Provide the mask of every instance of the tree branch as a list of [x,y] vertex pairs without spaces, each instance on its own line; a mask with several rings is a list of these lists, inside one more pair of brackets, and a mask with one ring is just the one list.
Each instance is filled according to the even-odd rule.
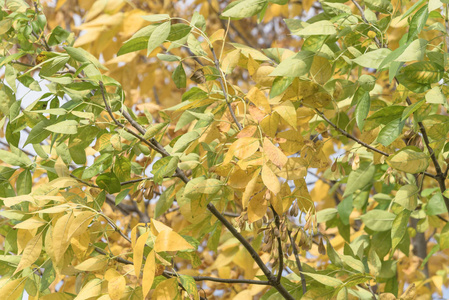
[[233,119],[237,126],[239,130],[243,129],[242,125],[239,123],[233,110],[230,102],[229,101],[228,95],[226,91],[223,78],[222,73],[219,62],[212,45],[210,45],[210,49],[213,55],[215,66],[220,73],[220,77],[218,79],[220,83],[223,94],[229,110]]
[[288,231],[288,235],[293,248],[293,252],[295,257],[296,262],[300,275],[302,285],[302,289],[303,295],[307,292],[307,289],[305,277],[303,273],[301,272],[303,272],[296,244],[291,235],[291,231]]
[[327,118],[322,112],[317,109],[314,109],[316,113],[320,115],[324,120],[336,130],[345,136],[353,140],[364,147],[376,152],[380,154],[389,157],[387,156],[391,155],[378,149],[374,147],[373,147],[357,138],[344,130],[340,128]]
[[[282,242],[280,236],[280,235],[276,237],[278,244],[278,250],[279,264],[279,268],[276,280],[278,281],[276,282],[280,282],[282,277],[282,273],[284,268],[284,262],[283,257]],[[279,234],[280,234],[281,227],[280,222],[280,218],[276,211],[274,209],[272,205],[270,205],[270,207],[273,213],[276,227],[277,227]]]

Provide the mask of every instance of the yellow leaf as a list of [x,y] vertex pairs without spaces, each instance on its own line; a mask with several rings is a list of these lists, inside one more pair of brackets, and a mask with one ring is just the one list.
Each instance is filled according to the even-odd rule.
[[262,91],[256,87],[254,87],[248,92],[247,97],[250,101],[256,105],[256,107],[267,113],[271,113],[271,107],[265,95]]
[[290,101],[286,101],[276,106],[274,109],[286,122],[296,130],[297,123],[297,119],[296,110],[292,102]]
[[245,137],[247,138],[242,138],[237,140],[230,146],[226,155],[224,159],[223,164],[226,164],[230,162],[234,156],[238,158],[239,159],[244,159],[249,157],[256,152],[259,148],[259,141],[257,138],[251,137]]
[[268,136],[274,138],[276,134],[280,119],[280,115],[277,113],[271,113],[273,114],[269,115],[263,119],[260,123],[260,125],[264,133]]
[[124,293],[126,286],[126,279],[122,276],[117,276],[108,281],[108,293],[111,299],[112,300],[120,300],[122,297]]
[[170,278],[158,284],[155,290],[153,295],[154,299],[163,300],[171,300],[176,299],[179,293],[178,290],[178,286],[177,279],[175,278]]
[[101,286],[102,280],[96,278],[92,280],[91,280],[86,284],[83,287],[75,299],[76,300],[86,300],[92,298],[98,297],[101,293]]
[[96,271],[103,270],[106,266],[108,263],[108,258],[102,255],[100,255],[86,260],[79,264],[75,267],[77,270],[84,271]]
[[211,43],[212,43],[218,40],[223,40],[225,36],[225,32],[224,29],[220,29],[216,31],[210,36],[210,38],[209,39]]
[[288,159],[286,155],[278,148],[267,138],[266,137],[264,138],[263,147],[264,153],[268,158],[275,165],[280,169],[286,164]]
[[80,235],[87,230],[91,220],[95,215],[95,213],[91,211],[84,211],[76,215],[70,226],[69,232],[68,235],[70,238],[73,237]]
[[156,268],[155,253],[153,249],[149,254],[146,260],[143,272],[142,287],[143,293],[143,297],[146,298],[148,294],[149,293],[154,280]]
[[324,85],[331,78],[332,74],[332,67],[327,59],[323,57],[315,55],[311,66],[310,73],[313,79],[318,83],[322,85]]
[[261,173],[262,180],[266,187],[271,191],[276,194],[280,192],[280,188],[281,188],[278,178],[270,168],[269,166],[265,165],[264,165],[262,169],[262,175]]
[[136,277],[140,278],[140,272],[142,264],[144,249],[147,240],[151,232],[152,231],[147,231],[138,238],[136,243],[133,249],[134,251],[133,262],[135,269],[135,273]]
[[19,229],[27,229],[29,230],[38,228],[46,224],[47,224],[47,222],[37,216],[34,216],[20,223],[15,225],[14,228]]
[[18,196],[5,198],[0,198],[2,201],[3,199],[4,204],[6,207],[10,207],[14,205],[19,204],[23,202],[28,202],[34,205],[35,205],[35,201],[33,197],[30,195],[22,195]]
[[243,290],[233,297],[234,300],[244,300],[251,299],[253,298],[250,291],[248,290]]
[[171,228],[161,222],[158,221],[152,218],[150,227],[153,234],[153,235],[157,236],[162,230],[172,230]]
[[264,196],[264,193],[259,193],[253,197],[249,203],[248,208],[248,219],[251,223],[256,221],[260,219],[265,215],[267,210],[268,204]]
[[41,253],[42,249],[42,233],[39,233],[39,234],[32,238],[27,244],[27,245],[24,250],[20,261],[14,273],[15,274],[20,271],[32,265],[39,257]]
[[299,157],[289,157],[286,164],[285,163],[284,167],[280,170],[275,171],[275,174],[280,177],[284,178],[288,180],[293,180],[300,179],[304,178],[307,174],[307,169],[305,166],[305,162],[303,158]]
[[247,68],[250,76],[253,76],[259,67],[260,65],[257,61],[256,62],[250,54],[249,53],[248,58]]
[[68,177],[70,176],[70,172],[68,168],[61,158],[61,156],[59,156],[55,163],[54,168],[58,177]]
[[226,55],[222,61],[221,66],[222,71],[226,74],[230,74],[237,65],[240,57],[240,50],[234,50],[230,52],[226,54]]
[[3,300],[17,300],[22,293],[24,289],[27,278],[25,277],[23,278],[19,278],[8,282],[0,288],[0,294]]
[[186,240],[177,233],[172,230],[162,230],[157,237],[154,247],[155,252],[168,251],[192,250],[195,248],[186,241]]
[[59,262],[63,256],[69,245],[69,231],[71,224],[73,220],[73,214],[69,213],[59,218],[56,223],[53,229],[52,235],[53,241],[53,250],[55,257],[56,262]]
[[258,168],[253,174],[250,181],[248,183],[242,197],[242,205],[244,210],[248,205],[250,198],[254,195],[257,190],[256,191],[257,181],[258,181],[260,172]]
[[18,253],[19,254],[22,252],[30,240],[33,238],[34,234],[30,233],[33,231],[22,229],[18,229],[17,235],[17,239]]
[[280,194],[271,194],[270,202],[276,212],[280,215],[281,215],[284,213],[282,197]]
[[63,5],[68,1],[66,0],[58,0],[57,3],[56,7],[55,8],[56,11],[58,11],[62,6]]
[[90,236],[89,232],[85,231],[83,233],[72,238],[70,242],[73,250],[78,259],[80,260],[84,259],[88,249],[89,249],[90,240]]
[[134,248],[137,240],[137,231],[140,226],[144,226],[147,224],[143,223],[138,223],[131,231],[131,238],[132,248]]

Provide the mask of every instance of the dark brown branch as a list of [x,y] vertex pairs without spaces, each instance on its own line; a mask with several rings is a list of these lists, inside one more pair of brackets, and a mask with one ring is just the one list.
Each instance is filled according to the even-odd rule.
[[315,112],[321,116],[324,120],[336,130],[345,136],[353,140],[364,147],[376,152],[380,154],[388,157],[390,155],[389,154],[378,149],[362,141],[344,130],[340,128],[331,121],[320,111],[316,109],[315,108]]
[[303,272],[296,244],[291,235],[291,231],[288,231],[288,235],[292,246],[296,262],[300,275],[302,287],[302,291],[303,295],[306,293],[307,289],[305,277],[303,273]]
[[213,55],[215,66],[220,73],[220,77],[218,78],[224,97],[231,115],[239,130],[243,129],[242,125],[238,122],[237,118],[232,108],[231,103],[230,101],[229,103],[229,98],[225,88],[224,82],[219,62],[214,50],[214,48],[210,44],[210,49]]
[[279,215],[277,213],[271,204],[270,207],[273,213],[276,227],[277,227],[279,234],[276,238],[278,243],[278,250],[279,268],[278,273],[276,278],[277,282],[280,282],[282,277],[282,273],[284,269],[284,261],[282,247],[282,243],[280,235],[281,228],[280,219]]

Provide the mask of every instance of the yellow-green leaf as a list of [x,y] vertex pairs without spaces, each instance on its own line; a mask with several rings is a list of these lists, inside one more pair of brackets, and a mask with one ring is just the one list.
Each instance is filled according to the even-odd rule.
[[417,152],[411,149],[405,149],[392,156],[387,159],[387,164],[397,170],[413,174],[419,173],[424,171],[428,168],[429,164],[428,159],[429,159],[428,155],[422,152]]

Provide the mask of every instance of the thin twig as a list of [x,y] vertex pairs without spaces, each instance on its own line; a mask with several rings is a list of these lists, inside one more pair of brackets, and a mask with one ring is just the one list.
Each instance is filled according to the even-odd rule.
[[296,262],[300,275],[302,286],[302,291],[303,295],[307,292],[307,288],[306,283],[305,276],[304,276],[300,260],[296,244],[291,235],[291,231],[289,231],[287,232],[292,246]]
[[279,234],[279,236],[276,237],[278,244],[278,254],[279,264],[279,268],[277,276],[277,281],[280,282],[282,277],[282,273],[284,268],[284,264],[282,247],[282,243],[280,235],[281,228],[280,222],[280,218],[276,211],[275,210],[271,204],[270,207],[273,213],[276,227],[277,227]]
[[238,122],[237,118],[232,108],[231,103],[230,101],[229,103],[229,98],[225,88],[223,77],[219,62],[217,56],[216,56],[214,48],[210,44],[210,49],[213,55],[215,66],[220,73],[220,77],[218,79],[226,102],[231,115],[239,130],[243,129],[242,125]]
[[380,154],[389,157],[387,156],[391,155],[378,149],[374,147],[373,147],[357,138],[344,130],[340,128],[331,121],[320,111],[316,109],[315,108],[315,112],[321,116],[324,120],[336,130],[345,136],[353,140],[364,147],[376,152]]

